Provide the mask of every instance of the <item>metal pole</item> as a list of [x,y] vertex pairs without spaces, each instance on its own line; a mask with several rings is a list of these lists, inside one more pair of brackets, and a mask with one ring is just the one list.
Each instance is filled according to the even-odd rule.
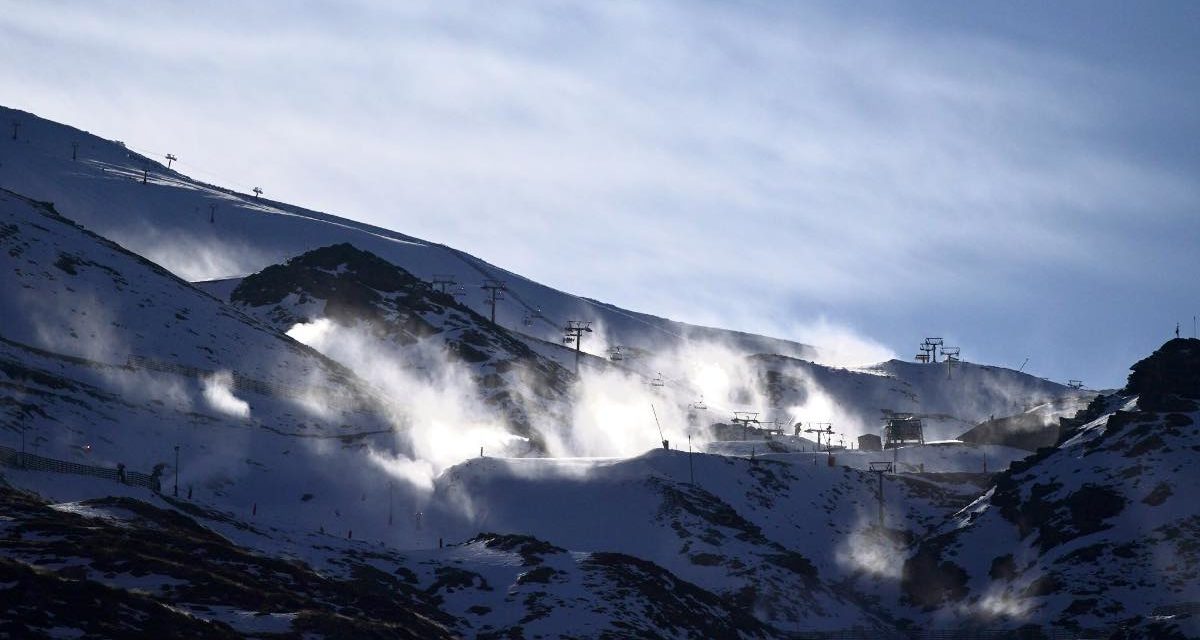
[[[581,332],[576,332],[575,339],[575,373],[578,377],[581,348]],[[493,323],[494,321],[494,301],[493,303]]]
[[878,474],[879,485],[878,490],[878,520],[880,529],[882,529],[884,525],[884,496],[883,471],[879,471]]
[[178,497],[178,489],[179,467],[179,445],[174,445],[175,457],[175,462],[174,489],[173,491],[174,497]]
[[692,438],[691,434],[688,435],[689,453],[689,472],[690,484],[694,485],[693,451],[692,448]]

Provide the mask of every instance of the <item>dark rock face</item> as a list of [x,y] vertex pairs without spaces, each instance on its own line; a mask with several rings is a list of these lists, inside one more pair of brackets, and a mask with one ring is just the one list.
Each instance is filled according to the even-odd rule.
[[1177,395],[1185,398],[1200,399],[1200,339],[1177,338],[1167,342],[1150,356],[1134,364],[1125,389],[1128,394],[1143,396],[1158,396]]
[[901,586],[906,601],[923,608],[930,609],[946,603],[960,600],[968,594],[967,586],[968,575],[964,569],[952,562],[941,559],[941,548],[935,540],[930,544],[922,545],[913,556],[906,560],[903,569]]
[[[348,578],[328,578],[299,561],[264,556],[238,546],[184,514],[128,498],[106,498],[86,501],[81,505],[116,515],[115,519],[89,518],[57,510],[30,496],[0,486],[0,509],[8,519],[0,570],[0,600],[9,611],[0,615],[0,635],[7,637],[51,637],[53,628],[74,628],[88,637],[166,638],[235,638],[244,636],[217,618],[206,622],[204,612],[225,607],[264,613],[297,614],[292,623],[292,631],[347,637],[451,638],[454,620],[430,604],[420,592],[397,577],[364,564],[354,567]],[[160,576],[161,587],[125,588],[120,586],[130,578],[153,581]],[[46,567],[59,562],[67,566],[56,571]]]
[[[1200,395],[1200,340],[1173,340],[1134,366],[1128,387],[1115,394],[1098,397],[1072,419],[1061,420],[1061,433],[1054,446],[1047,446],[995,476],[992,493],[969,514],[960,514],[943,533],[920,542],[905,563],[901,586],[907,602],[940,614],[958,610],[966,624],[994,624],[997,618],[1070,628],[1116,629],[1116,638],[1184,637],[1173,622],[1150,615],[1159,608],[1191,603],[1200,574],[1200,547],[1193,532],[1200,531],[1200,514],[1186,491],[1200,476],[1194,453],[1200,450],[1196,411]],[[1002,597],[1017,614],[999,613],[988,605],[988,598]],[[1006,541],[1004,547],[989,548],[996,541]]]
[[541,563],[545,555],[565,553],[566,550],[532,536],[515,534],[480,533],[465,544],[479,542],[489,549],[494,549],[516,553],[521,556],[525,565],[530,566]]
[[1087,485],[1063,498],[1047,502],[1044,497],[1047,492],[1039,491],[1039,485],[1034,487],[1034,495],[1022,507],[1018,523],[1023,529],[1035,528],[1038,532],[1037,543],[1043,552],[1054,547],[1087,535],[1101,531],[1110,527],[1105,521],[1119,514],[1124,508],[1126,500],[1119,492],[1105,486]]
[[[361,320],[370,322],[374,328],[403,343],[409,344],[422,337],[434,334],[436,330],[418,314],[435,310],[430,299],[440,297],[443,304],[455,305],[450,296],[425,288],[418,278],[372,254],[344,243],[314,250],[279,265],[273,265],[243,280],[231,294],[231,302],[256,307],[281,304],[288,295],[297,294],[301,304],[313,299],[325,300],[324,314],[329,318],[348,324]],[[309,319],[294,317],[279,318],[282,324],[295,324]],[[390,319],[386,317],[387,307],[406,311]],[[385,293],[392,303],[385,306]]]

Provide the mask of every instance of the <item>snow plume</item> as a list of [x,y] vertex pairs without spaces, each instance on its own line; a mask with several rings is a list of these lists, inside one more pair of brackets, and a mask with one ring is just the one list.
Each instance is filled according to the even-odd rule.
[[[534,404],[522,407],[545,446],[545,452],[554,457],[627,457],[660,447],[664,438],[675,448],[686,448],[689,435],[697,447],[712,439],[712,425],[729,421],[735,411],[756,411],[763,420],[839,421],[839,408],[810,380],[804,405],[773,409],[762,375],[760,361],[746,356],[744,351],[715,341],[691,341],[668,351],[634,351],[617,363],[609,360],[603,347],[610,343],[599,326],[584,342],[584,349],[601,358],[583,358],[579,377],[568,402],[540,401],[537,393],[521,394]],[[352,369],[387,397],[385,412],[401,436],[395,451],[374,451],[372,461],[415,487],[428,489],[437,475],[452,465],[479,455],[481,446],[487,456],[526,456],[530,442],[511,433],[508,418],[483,400],[475,369],[449,358],[441,340],[426,340],[413,345],[400,346],[374,336],[368,327],[342,325],[327,318],[294,325],[287,334]],[[516,367],[517,384],[537,385]],[[693,409],[701,400],[706,409]]]
[[233,378],[231,373],[227,371],[221,371],[205,377],[202,381],[204,398],[211,408],[224,414],[243,419],[250,418],[250,408],[248,403],[235,396],[232,390]]
[[581,369],[581,383],[577,389],[569,424],[554,424],[542,428],[549,452],[556,457],[599,456],[626,456],[635,455],[659,446],[659,437],[651,406],[653,402],[665,429],[682,425],[681,418],[673,403],[651,395],[643,377],[616,370],[589,368]]
[[860,514],[859,520],[851,534],[843,538],[835,552],[838,564],[853,571],[862,571],[873,577],[897,580],[901,577],[904,553],[903,539],[890,537],[886,531],[882,531],[867,516]]
[[805,424],[826,422],[832,423],[835,431],[849,439],[865,433],[878,431],[873,426],[864,424],[859,417],[859,413],[838,403],[822,386],[807,369],[799,367],[787,368],[783,373],[794,380],[804,392],[803,401],[787,408],[785,412],[795,422],[801,422]]
[[506,431],[503,420],[481,402],[477,387],[468,369],[448,359],[440,344],[428,342],[401,349],[381,340],[373,339],[365,328],[347,327],[327,319],[319,319],[312,322],[296,324],[288,331],[288,335],[350,368],[382,392],[387,399],[385,411],[401,435],[400,452],[373,452],[371,459],[391,474],[419,488],[431,489],[433,478],[447,467],[479,454],[480,446],[493,455],[513,455],[524,451],[528,445],[524,439]]
[[[150,224],[131,230],[123,230],[113,236],[123,244],[135,248],[144,256],[167,269],[179,277],[190,282],[218,279],[245,275],[278,261],[279,256],[271,255],[244,242],[224,237],[171,233],[160,230]],[[191,213],[201,227],[208,225],[209,210],[197,211]],[[228,216],[233,214],[229,204],[221,203],[216,211],[215,216]]]
[[819,318],[815,321],[796,326],[787,331],[769,334],[791,336],[800,342],[814,346],[818,352],[814,361],[822,365],[847,368],[877,363],[896,358],[895,352],[889,348],[844,326],[835,324],[824,318]]
[[23,291],[19,293],[20,307],[24,313],[23,319],[30,324],[39,347],[57,353],[82,357],[93,361],[114,364],[124,364],[128,348],[114,329],[123,318],[94,294],[82,291],[60,291],[54,288],[39,292]]
[[[557,456],[631,456],[661,446],[661,439],[667,439],[675,449],[685,447],[689,434],[696,446],[710,439],[712,423],[728,421],[734,410],[759,411],[763,419],[775,419],[763,390],[756,365],[738,350],[713,341],[691,341],[680,347],[666,352],[627,354],[624,360],[607,365],[586,361],[581,369],[569,423],[542,426],[550,452]],[[608,343],[601,332],[593,346]],[[702,402],[706,409],[693,409],[691,405]]]
[[975,611],[967,611],[967,613],[974,613],[985,618],[992,618],[1023,619],[1027,618],[1034,604],[1031,599],[1022,597],[1013,593],[1008,589],[1002,589],[999,583],[992,585],[978,602]]
[[422,492],[432,492],[434,485],[435,470],[432,464],[425,460],[417,460],[401,455],[391,455],[373,450],[368,453],[370,461],[381,468],[390,476],[406,482]]

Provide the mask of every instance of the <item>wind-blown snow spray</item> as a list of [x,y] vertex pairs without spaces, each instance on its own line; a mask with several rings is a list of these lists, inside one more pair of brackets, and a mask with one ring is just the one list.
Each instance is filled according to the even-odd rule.
[[220,371],[202,379],[203,393],[205,400],[211,408],[229,416],[245,419],[250,418],[250,407],[247,402],[237,397],[232,391],[233,377],[229,371]]
[[[567,400],[555,400],[536,406],[523,406],[544,452],[556,458],[634,456],[659,447],[664,441],[680,443],[690,438],[697,447],[712,439],[711,425],[727,420],[734,410],[762,411],[773,419],[830,419],[839,408],[812,383],[805,403],[781,409],[773,406],[763,376],[763,364],[736,347],[709,340],[694,340],[665,351],[637,350],[637,355],[618,362],[586,358]],[[385,396],[384,410],[398,433],[394,449],[372,448],[368,458],[390,475],[425,494],[434,487],[435,478],[451,466],[479,455],[481,446],[491,456],[529,456],[531,442],[512,433],[512,427],[498,409],[482,401],[479,371],[449,355],[440,336],[397,346],[364,325],[345,326],[328,318],[294,325],[287,334],[350,368]],[[585,349],[589,352],[612,343],[600,328]],[[316,396],[303,404],[319,415],[322,402]],[[543,401],[536,393],[525,393],[526,403]],[[535,384],[517,372],[514,378],[517,384]]]
[[328,319],[295,325],[287,334],[349,367],[383,393],[387,400],[382,408],[397,429],[401,446],[395,451],[373,451],[370,458],[398,478],[421,488],[431,488],[433,477],[446,468],[473,456],[481,446],[500,455],[514,455],[524,450],[524,439],[509,432],[495,412],[481,403],[477,385],[466,367],[453,362],[431,344],[402,349],[373,337],[363,328],[349,328]]

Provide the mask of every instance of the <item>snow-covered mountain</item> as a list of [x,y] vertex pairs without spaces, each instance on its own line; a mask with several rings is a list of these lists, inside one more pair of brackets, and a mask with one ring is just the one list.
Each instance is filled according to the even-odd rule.
[[[891,361],[854,370],[818,365],[805,345],[672,323],[551,290],[438,244],[194,182],[111,143],[19,112],[4,112],[23,121],[20,139],[0,141],[0,185],[27,193],[0,190],[0,506],[0,632],[19,637],[152,635],[166,628],[189,637],[678,637],[759,638],[856,630],[866,637],[915,637],[921,629],[1093,628],[1118,637],[1188,637],[1200,593],[1199,516],[1186,498],[1197,477],[1200,342],[1176,339],[1136,366],[1127,387],[1070,416],[1090,395],[1018,372],[966,362],[933,365]],[[1003,444],[946,442],[887,451],[813,452],[813,441],[746,427],[747,440],[712,442],[734,411],[746,409],[780,424],[830,422],[842,434],[877,433],[882,417],[911,412],[925,419],[927,441],[953,437],[982,422],[1002,434],[1036,416],[1039,437],[1061,434],[1035,455]],[[440,291],[433,274],[507,279],[510,291],[492,324],[478,300]],[[575,317],[603,324],[577,373],[560,327]],[[236,274],[236,278],[192,284],[178,275]],[[613,359],[604,346],[626,347]]]
[[[990,491],[944,524],[938,533],[922,541],[905,565],[903,582],[906,599],[919,607],[976,623],[1021,625],[1031,623],[1078,629],[1107,628],[1122,620],[1200,610],[1200,510],[1190,492],[1200,476],[1200,427],[1200,340],[1176,338],[1134,366],[1127,386],[1116,394],[1099,397],[1068,424],[1057,447],[1044,449],[999,475]],[[1200,633],[1200,625],[1191,625],[1191,633]]]
[[[349,370],[192,287],[161,268],[59,217],[51,207],[0,191],[0,220],[6,270],[0,286],[0,305],[7,311],[0,348],[5,395],[3,426],[9,446],[61,460],[149,472],[156,467],[167,469],[162,482],[174,482],[176,447],[180,459],[178,482],[184,491],[216,500],[228,509],[249,510],[271,495],[297,496],[324,487],[301,511],[287,515],[316,527],[332,504],[347,502],[352,513],[358,495],[386,492],[387,479],[361,468],[365,451],[393,452],[398,445],[395,427],[383,409],[389,402]],[[341,451],[358,461],[328,465]]]
[[[648,382],[660,377],[677,392],[682,408],[702,398],[715,409],[708,422],[728,421],[733,410],[762,411],[772,419],[835,422],[838,429],[850,436],[878,430],[879,418],[894,410],[925,414],[931,438],[951,438],[983,420],[1014,414],[1064,394],[1064,387],[1002,369],[963,364],[956,379],[942,382],[939,367],[894,362],[856,373],[881,374],[876,380],[837,368],[822,368],[807,362],[818,355],[815,348],[784,340],[673,322],[554,290],[454,249],[392,231],[203,183],[168,168],[115,142],[17,110],[0,108],[0,118],[21,122],[19,137],[0,145],[0,185],[38,200],[53,202],[59,212],[190,280],[238,276],[205,288],[225,301],[241,277],[322,247],[344,243],[369,252],[427,282],[457,282],[435,285],[452,293],[467,292],[457,301],[486,318],[491,312],[480,286],[486,278],[503,281],[507,289],[496,306],[496,323],[544,357],[573,369],[575,354],[561,343],[567,320],[591,321],[595,330],[581,344],[593,365],[608,357],[610,347],[622,347],[622,368]],[[693,351],[707,358],[715,347],[735,357],[765,355],[755,366],[766,380],[735,384],[718,396],[695,381],[695,363],[681,363],[680,353]],[[831,390],[832,407],[808,406],[813,381]]]

